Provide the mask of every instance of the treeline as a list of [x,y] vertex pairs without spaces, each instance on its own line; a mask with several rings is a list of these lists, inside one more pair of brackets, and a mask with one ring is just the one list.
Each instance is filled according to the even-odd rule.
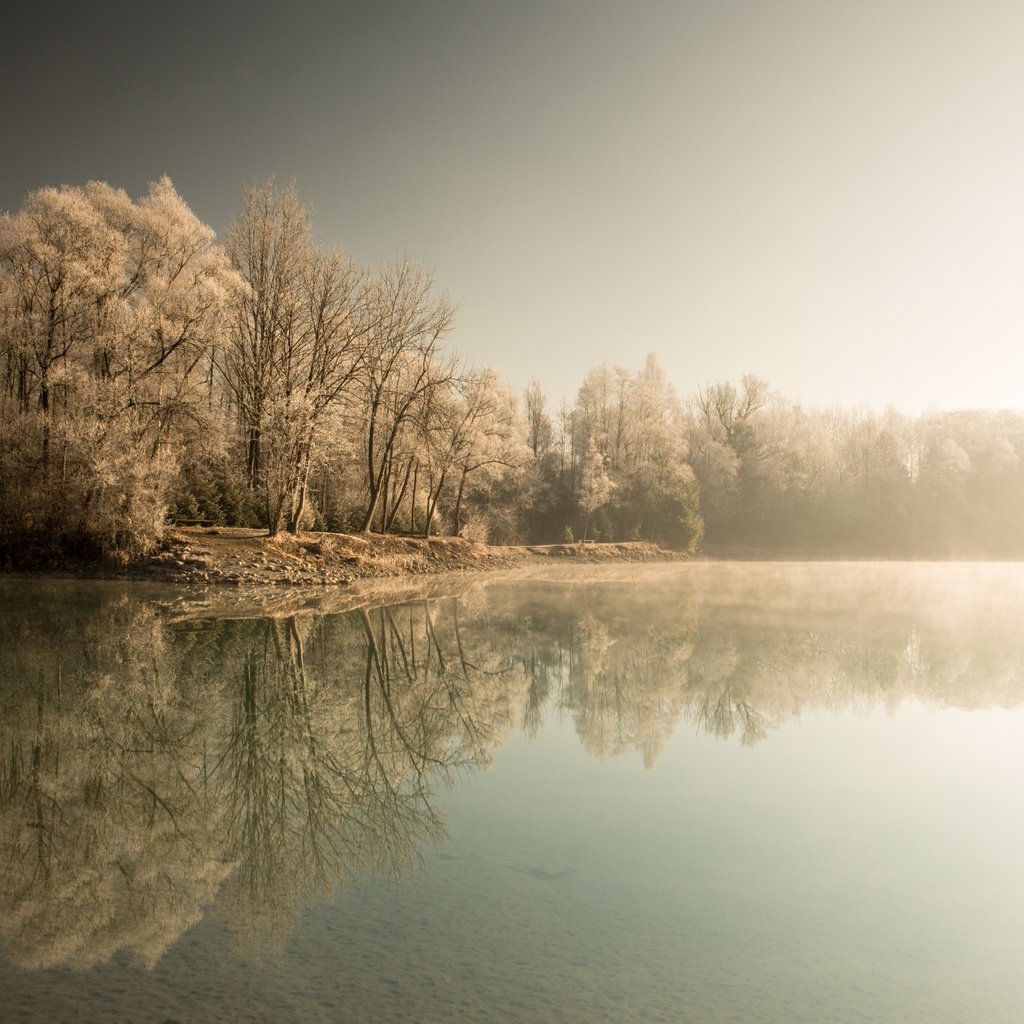
[[890,409],[883,414],[839,409],[808,411],[785,401],[757,377],[745,377],[739,389],[723,383],[700,390],[690,403],[687,420],[688,456],[701,485],[701,505],[708,542],[854,556],[937,558],[1021,558],[1024,553],[1024,416],[1014,412],[981,410],[933,413],[912,419]]
[[261,185],[246,192],[241,213],[220,244],[164,179],[139,202],[105,184],[39,190],[0,224],[0,357],[3,366],[0,537],[9,557],[52,552],[131,558],[157,543],[166,517],[267,527],[271,532],[309,528],[429,531],[462,527],[464,501],[478,481],[519,464],[513,398],[490,371],[475,372],[444,353],[440,345],[454,322],[452,302],[436,294],[430,274],[406,260],[370,271],[315,241],[307,212],[293,190]]
[[268,184],[247,190],[236,222],[219,242],[164,178],[138,202],[107,184],[41,189],[0,224],[0,561],[16,562],[77,556],[127,560],[154,548],[169,521],[268,528],[456,534],[499,543],[642,539],[690,550],[700,542],[884,556],[1017,555],[1024,553],[1024,419],[1013,414],[959,413],[909,420],[894,413],[806,412],[786,403],[757,378],[707,387],[681,402],[652,356],[638,372],[603,366],[589,371],[574,403],[553,411],[536,380],[518,400],[493,370],[472,368],[444,350],[455,311],[427,271],[408,260],[370,269],[319,243],[297,193]]

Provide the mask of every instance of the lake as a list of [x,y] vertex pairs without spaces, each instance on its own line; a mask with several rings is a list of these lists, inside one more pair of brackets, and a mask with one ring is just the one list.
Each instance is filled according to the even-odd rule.
[[196,595],[106,583],[4,581],[0,586],[0,1020],[7,1022],[617,1022],[1019,1022],[1024,1009],[1024,577],[1018,564],[695,563],[473,577],[324,594],[222,592]]

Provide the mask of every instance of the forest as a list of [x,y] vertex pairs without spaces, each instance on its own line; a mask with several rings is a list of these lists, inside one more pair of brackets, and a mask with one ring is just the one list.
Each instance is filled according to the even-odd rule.
[[584,371],[576,399],[552,405],[539,378],[516,396],[496,369],[476,367],[447,350],[456,307],[425,268],[406,258],[368,269],[320,241],[296,189],[268,183],[245,190],[237,217],[222,239],[202,223],[165,177],[138,200],[105,183],[39,189],[0,225],[0,566],[94,559],[123,564],[156,548],[168,523],[262,527],[273,532],[315,530],[461,536],[494,544],[649,540],[677,550],[760,555],[914,558],[1024,558],[1024,415],[1011,411],[963,410],[908,417],[894,410],[812,409],[793,404],[758,376],[701,385],[680,397],[652,354],[639,369],[600,365]]

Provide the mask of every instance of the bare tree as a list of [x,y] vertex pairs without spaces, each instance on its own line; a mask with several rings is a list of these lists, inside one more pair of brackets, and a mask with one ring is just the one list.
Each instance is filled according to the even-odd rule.
[[547,401],[538,378],[532,378],[525,392],[524,399],[526,418],[527,440],[535,459],[542,459],[552,447],[553,429],[550,417],[547,412]]
[[468,374],[456,382],[447,402],[442,402],[441,411],[434,416],[431,451],[431,486],[423,535],[428,536],[442,491],[448,481],[454,482],[453,534],[461,533],[463,508],[469,481],[483,471],[514,467],[524,461],[520,443],[516,439],[515,406],[512,396],[500,383],[496,371],[488,369],[481,372]]
[[308,259],[312,239],[307,214],[294,188],[276,189],[272,181],[249,189],[244,195],[242,211],[227,234],[226,244],[229,255],[244,284],[233,311],[233,323],[220,364],[225,380],[234,400],[245,439],[247,479],[252,490],[259,486],[264,468],[263,436],[273,398],[274,376],[282,360],[288,334],[294,330],[301,315],[300,285]]
[[306,508],[307,483],[325,418],[343,400],[359,374],[369,328],[364,275],[349,258],[314,245],[307,214],[293,187],[279,190],[270,182],[246,192],[241,213],[228,235],[228,250],[245,286],[235,307],[232,326],[221,362],[223,376],[236,408],[244,438],[249,488],[263,492],[270,534],[285,528],[298,533]]
[[722,439],[731,448],[741,454],[751,443],[750,419],[767,405],[771,397],[767,382],[754,375],[747,374],[742,376],[740,391],[728,382],[722,382],[698,389],[695,404],[708,430]]
[[454,308],[447,296],[433,297],[433,275],[405,259],[377,274],[368,294],[369,326],[364,366],[362,397],[363,444],[367,501],[360,529],[369,531],[380,510],[380,505],[396,472],[401,472],[397,461],[403,437],[415,428],[417,416],[427,406],[431,397],[451,383],[455,370],[454,360],[442,358],[439,344],[453,324]]

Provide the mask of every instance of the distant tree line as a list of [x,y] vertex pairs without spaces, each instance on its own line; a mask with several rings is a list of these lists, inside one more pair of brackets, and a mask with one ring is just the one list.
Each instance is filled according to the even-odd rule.
[[804,410],[770,391],[764,381],[748,375],[738,387],[720,383],[699,391],[689,403],[687,430],[688,457],[701,486],[701,508],[709,543],[777,548],[864,557],[963,558],[1020,558],[1024,553],[1024,418],[1017,412],[980,410],[932,413],[913,419],[890,409],[881,414],[859,410]]
[[757,377],[711,385],[681,402],[652,355],[638,372],[603,365],[588,371],[574,402],[552,411],[536,379],[518,400],[493,370],[472,368],[444,351],[455,309],[426,270],[406,259],[372,270],[319,243],[295,189],[265,184],[246,191],[238,218],[220,242],[163,178],[138,202],[107,184],[40,189],[0,222],[0,558],[12,562],[80,556],[126,561],[157,546],[167,521],[262,527],[273,533],[303,529],[456,534],[499,543],[645,539],[688,551],[705,538],[708,544],[864,556],[1019,556],[1024,554],[1024,418],[1014,413],[959,412],[909,419],[894,412],[806,411],[785,402]]

